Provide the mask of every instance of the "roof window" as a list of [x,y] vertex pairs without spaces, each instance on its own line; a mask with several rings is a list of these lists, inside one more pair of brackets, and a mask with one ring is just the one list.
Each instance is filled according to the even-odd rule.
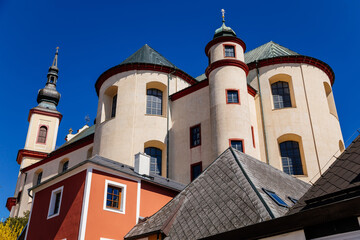
[[293,203],[295,204],[299,201],[297,199],[293,198],[288,196],[288,199]]
[[274,192],[267,190],[263,188],[262,188],[263,190],[273,201],[280,206],[284,207],[288,207],[288,205]]

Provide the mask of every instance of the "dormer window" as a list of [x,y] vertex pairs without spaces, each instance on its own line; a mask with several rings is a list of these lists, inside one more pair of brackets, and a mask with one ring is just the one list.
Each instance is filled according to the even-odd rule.
[[224,45],[224,49],[225,57],[231,57],[235,58],[235,46],[233,45]]

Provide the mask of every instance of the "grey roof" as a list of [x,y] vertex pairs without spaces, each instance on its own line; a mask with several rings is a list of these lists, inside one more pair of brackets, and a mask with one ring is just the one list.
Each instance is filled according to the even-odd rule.
[[160,232],[166,235],[168,239],[196,239],[212,235],[261,222],[276,217],[284,215],[288,209],[284,207],[279,206],[265,194],[262,188],[273,191],[290,205],[290,201],[287,200],[287,196],[298,198],[304,194],[309,187],[309,185],[278,170],[262,162],[236,150],[229,148],[222,154],[199,176],[171,201],[156,213],[145,221],[138,224],[124,237],[127,239],[138,238],[156,232]]
[[155,50],[146,44],[125,60],[119,65],[122,65],[136,63],[146,63],[150,64],[161,65],[173,68],[176,68],[174,64],[173,64],[163,56]]
[[282,56],[301,55],[297,53],[272,41],[271,41],[254,49],[246,53],[245,54],[245,63],[249,63],[253,62],[257,60],[262,60],[264,59]]
[[38,185],[31,188],[29,190],[35,189],[69,172],[83,165],[88,163],[92,163],[101,166],[123,173],[136,177],[140,178],[142,180],[171,189],[179,192],[184,189],[185,185],[182,184],[170,179],[154,174],[150,174],[150,176],[145,175],[141,175],[135,172],[133,167],[128,165],[105,158],[98,155],[96,155],[91,158],[81,162],[78,164],[68,169],[68,170],[48,179],[42,182]]
[[304,209],[312,208],[329,202],[329,200],[333,201],[341,199],[342,201],[345,191],[349,197],[353,196],[349,193],[355,189],[359,192],[360,182],[360,134],[352,143],[314,184],[298,202],[290,210],[288,214],[296,213]]
[[95,131],[95,125],[92,126],[84,130],[68,141],[66,142],[57,149],[59,149],[71,144],[84,138],[94,133]]

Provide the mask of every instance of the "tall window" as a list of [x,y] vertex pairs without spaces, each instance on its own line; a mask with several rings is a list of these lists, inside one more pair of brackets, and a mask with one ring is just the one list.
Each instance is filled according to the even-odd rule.
[[197,162],[199,163],[192,164],[191,167],[191,181],[193,181],[195,179],[201,174],[202,170],[202,162]]
[[235,57],[235,46],[231,45],[225,45],[224,48],[225,53],[225,57]]
[[158,115],[162,115],[162,91],[155,89],[151,88],[153,89],[147,89],[147,104],[146,113],[149,114]]
[[41,126],[39,130],[37,141],[37,143],[46,143],[47,130],[48,130],[46,126]]
[[200,124],[195,126],[194,126],[190,128],[190,146],[191,148],[194,147],[201,145],[201,129]]
[[161,175],[162,159],[162,150],[154,147],[149,147],[145,148],[145,153],[150,156],[150,172],[156,174]]
[[56,189],[52,191],[51,196],[49,208],[48,213],[48,218],[51,218],[59,215],[60,211],[61,202],[63,190],[63,186],[61,187]]
[[42,176],[43,172],[41,171],[39,172],[35,175],[35,186],[40,184],[42,179]]
[[230,146],[242,152],[244,152],[243,140],[236,140],[238,139],[231,140],[230,138]]
[[105,188],[104,203],[103,208],[104,210],[118,213],[125,214],[126,196],[126,185],[122,184],[121,183],[108,180],[105,180]]
[[288,82],[280,81],[279,81],[272,84],[271,85],[272,94],[273,96],[274,108],[277,109],[283,108],[290,107],[292,106],[291,101],[289,86]]
[[300,151],[299,147],[299,143],[295,141],[286,141],[279,144],[280,148],[281,157],[282,161],[283,169],[284,172],[290,175],[303,175],[303,169],[301,159]]
[[112,101],[111,117],[111,118],[115,117],[116,113],[117,98],[117,94],[113,96]]
[[229,104],[235,103],[239,103],[240,102],[239,99],[239,91],[237,90],[226,90],[226,96],[228,105]]

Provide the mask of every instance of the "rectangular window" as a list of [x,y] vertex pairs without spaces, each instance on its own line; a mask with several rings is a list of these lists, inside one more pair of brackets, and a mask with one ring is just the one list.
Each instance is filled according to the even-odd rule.
[[241,139],[231,139],[229,140],[230,142],[230,146],[238,150],[239,151],[244,152],[244,147],[243,140]]
[[112,101],[112,105],[111,118],[115,117],[116,115],[116,111],[117,99],[117,95],[118,94],[114,95]]
[[235,46],[233,45],[224,45],[225,58],[226,57],[235,57]]
[[191,148],[201,145],[201,128],[200,124],[197,125],[190,128],[190,146]]
[[120,213],[125,214],[125,203],[126,189],[126,185],[108,180],[105,180],[105,184],[104,203],[104,210]]
[[60,211],[61,203],[62,200],[63,186],[52,191],[51,196],[49,208],[48,213],[48,219],[59,215]]
[[262,188],[265,193],[277,204],[280,206],[284,207],[288,207],[288,206],[276,193],[269,190],[267,190],[263,188]]
[[201,174],[202,170],[202,162],[197,162],[199,163],[195,163],[191,165],[191,181],[193,181],[195,179]]
[[252,138],[253,144],[254,149],[256,147],[255,142],[254,129],[252,125],[251,128]]
[[226,92],[226,96],[227,104],[238,104],[240,103],[239,98],[239,90],[233,90],[227,89]]

